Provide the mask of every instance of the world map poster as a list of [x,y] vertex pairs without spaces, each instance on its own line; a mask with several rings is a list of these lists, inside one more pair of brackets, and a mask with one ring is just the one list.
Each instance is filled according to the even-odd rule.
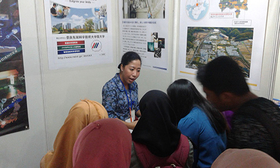
[[249,86],[257,90],[259,89],[261,69],[263,48],[268,2],[268,0],[258,1],[258,3],[248,0],[180,0],[180,30],[179,57],[178,61],[179,73],[188,76],[195,77],[197,69],[214,59],[220,56],[227,56],[233,58],[245,72]]

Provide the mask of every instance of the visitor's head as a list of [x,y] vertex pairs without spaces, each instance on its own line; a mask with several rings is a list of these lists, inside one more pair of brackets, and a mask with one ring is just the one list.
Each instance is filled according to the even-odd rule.
[[250,91],[245,79],[244,74],[242,70],[239,66],[236,61],[231,58],[227,56],[222,56],[217,58],[216,58],[204,66],[200,68],[197,73],[197,80],[203,85],[203,89],[206,94],[207,99],[213,104],[220,110],[227,110],[230,105],[228,104],[230,100],[224,100],[230,98],[226,95],[232,94],[230,95],[240,96],[244,95]]
[[186,79],[179,79],[170,84],[167,90],[167,93],[172,102],[173,103],[176,114],[178,117],[178,119],[180,119],[187,115],[190,111],[193,108],[194,104],[201,104],[198,102],[204,101],[206,101],[205,100],[202,95],[201,95],[193,84],[193,83]]
[[120,121],[112,118],[102,119],[91,123],[80,132],[76,141],[73,148],[73,168],[100,167],[113,167],[118,168],[129,167],[131,158],[131,146],[132,140],[131,135],[126,126]]
[[180,139],[181,133],[177,127],[176,122],[176,116],[174,112],[172,104],[166,93],[159,90],[150,90],[142,97],[139,103],[139,107],[141,112],[141,116],[132,133],[132,137],[133,141],[146,145],[150,152],[156,156],[161,157],[166,157],[171,155],[177,148]]

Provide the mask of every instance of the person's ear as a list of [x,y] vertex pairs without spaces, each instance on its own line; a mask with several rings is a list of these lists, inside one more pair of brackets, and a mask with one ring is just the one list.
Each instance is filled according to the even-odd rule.
[[124,69],[123,65],[122,63],[120,67],[121,71],[125,70]]
[[230,92],[224,92],[220,94],[219,97],[221,101],[225,104],[227,104],[227,105],[232,103],[234,96],[234,94]]

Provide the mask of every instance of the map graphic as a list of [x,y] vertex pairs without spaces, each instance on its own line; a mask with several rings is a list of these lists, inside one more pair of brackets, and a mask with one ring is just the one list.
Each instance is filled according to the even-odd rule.
[[248,0],[244,0],[242,3],[240,0],[220,0],[219,6],[222,12],[227,8],[231,9],[229,10],[235,9],[236,18],[238,18],[241,12],[241,10],[248,10]]
[[188,0],[186,6],[186,11],[188,16],[193,20],[199,20],[203,18],[206,14],[208,12],[209,6],[209,0]]

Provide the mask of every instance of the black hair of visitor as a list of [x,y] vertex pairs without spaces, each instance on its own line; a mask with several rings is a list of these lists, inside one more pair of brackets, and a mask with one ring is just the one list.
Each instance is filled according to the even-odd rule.
[[176,114],[178,119],[177,124],[180,120],[180,119],[184,117],[189,114],[193,107],[196,106],[200,108],[207,116],[209,119],[211,124],[218,134],[219,133],[223,133],[226,129],[227,125],[225,120],[223,116],[217,109],[212,106],[210,102],[203,97],[193,84],[193,83],[189,81],[186,79],[179,79],[175,81],[167,88],[167,93],[174,107],[174,110]]
[[224,92],[230,92],[240,96],[245,94],[249,92],[250,91],[245,78],[244,71],[239,66],[236,61],[234,61],[231,57],[227,56],[220,56],[211,61],[207,64],[203,66],[198,69],[196,78],[203,86],[212,91],[217,95],[219,95]]
[[121,62],[118,66],[118,69],[122,68],[121,67],[122,64],[123,66],[123,67],[127,65],[132,61],[136,60],[140,60],[141,65],[142,63],[141,58],[136,52],[130,51],[128,52],[126,52],[122,57]]

